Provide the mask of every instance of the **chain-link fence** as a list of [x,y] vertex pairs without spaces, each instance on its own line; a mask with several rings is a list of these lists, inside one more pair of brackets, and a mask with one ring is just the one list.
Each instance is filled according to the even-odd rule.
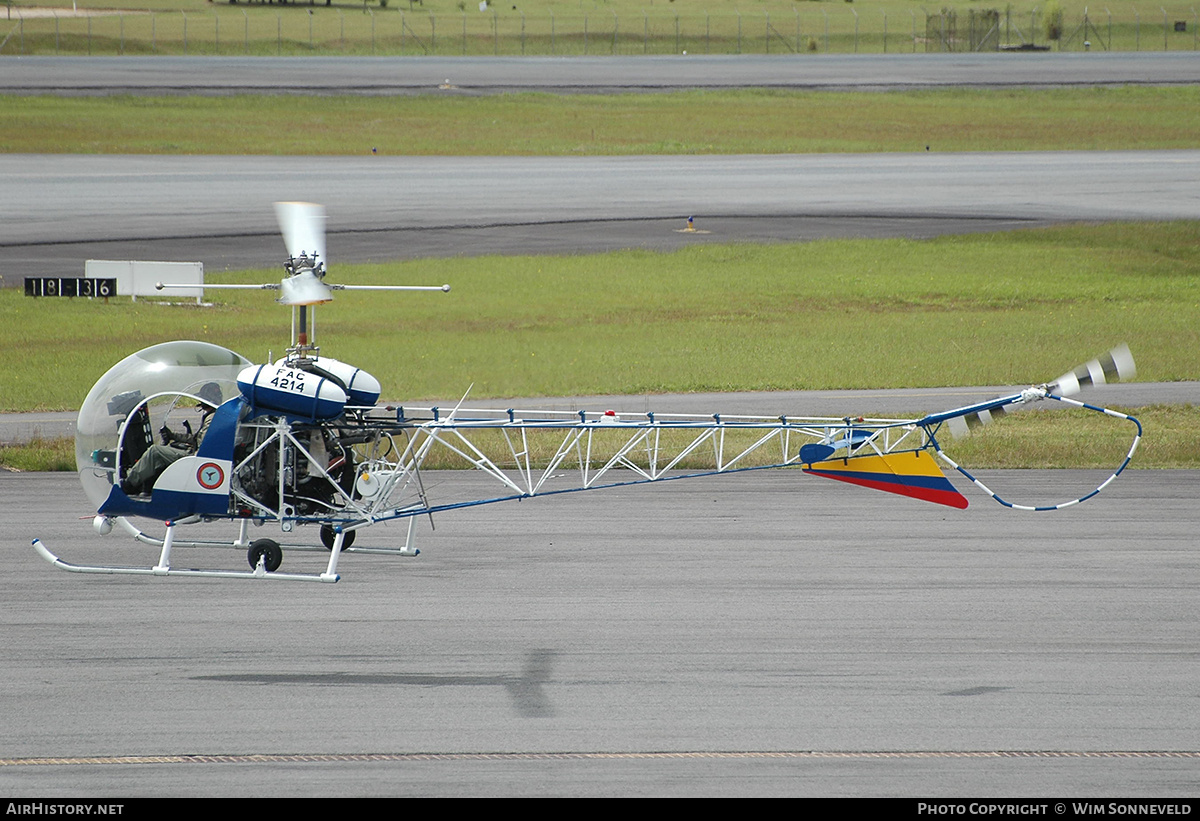
[[873,11],[867,6],[771,13],[530,15],[492,5],[450,14],[383,8],[352,9],[321,6],[231,7],[203,12],[71,12],[10,6],[0,10],[0,55],[64,54],[325,55],[577,55],[957,52],[1013,50],[1198,50],[1200,29],[1195,8],[1123,8],[1116,12],[1041,10],[1017,13],[1012,8],[897,12]]

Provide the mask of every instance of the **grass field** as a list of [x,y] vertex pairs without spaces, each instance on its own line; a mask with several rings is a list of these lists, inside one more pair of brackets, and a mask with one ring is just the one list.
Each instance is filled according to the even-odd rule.
[[[585,256],[491,257],[338,267],[339,281],[388,283],[449,281],[453,292],[386,299],[348,292],[320,311],[319,334],[329,353],[380,377],[389,398],[407,400],[458,395],[473,383],[473,397],[746,390],[861,388],[979,384],[1016,384],[1047,379],[1123,340],[1132,345],[1145,381],[1200,379],[1196,356],[1200,333],[1200,226],[1195,223],[1140,223],[1070,227],[928,240],[841,240],[789,245],[713,245],[672,253],[637,251]],[[8,356],[2,402],[4,410],[75,408],[100,373],[136,349],[171,338],[190,337],[222,344],[258,361],[287,344],[288,314],[259,292],[210,292],[220,302],[210,308],[92,300],[33,300],[10,288],[0,292],[0,346]],[[275,270],[213,277],[250,283],[279,278]]]
[[[449,297],[406,297],[400,310],[390,303],[347,294],[321,312],[321,335],[328,352],[377,374],[388,398],[408,400],[459,395],[470,384],[475,398],[532,395],[1029,383],[1044,380],[1122,340],[1131,343],[1144,380],[1200,379],[1195,357],[1200,325],[1200,224],[1178,223],[1081,226],[923,241],[863,240],[772,246],[710,246],[672,254],[633,251],[599,256],[473,259],[338,268],[341,281],[453,282]],[[110,98],[102,99],[12,98],[1,99],[0,152],[239,153],[354,154],[374,145],[386,153],[476,154],[767,153],[771,152],[1058,149],[1195,148],[1200,137],[1196,87],[962,93],[948,91],[861,95],[757,91],[580,97],[527,94],[481,99]],[[286,344],[287,316],[260,294],[232,294],[210,308],[118,302],[29,300],[13,290],[0,290],[0,347],[9,358],[0,385],[0,409],[76,408],[93,381],[119,358],[154,342],[186,336],[217,342],[259,360]],[[1075,438],[1047,432],[1037,414],[1024,414],[993,435],[970,442],[975,465],[1014,466],[986,444],[1019,435],[1042,443],[1001,450],[1025,454],[1021,466],[1077,465],[1092,441],[1088,419],[1069,426]],[[1147,409],[1148,437],[1137,464],[1194,467],[1198,448],[1194,408]],[[277,21],[299,9],[147,0],[142,7]],[[753,14],[834,17],[850,10],[843,4],[763,2]],[[18,454],[0,450],[0,464],[70,462],[69,448],[41,443]],[[651,18],[663,5],[618,2],[590,8]],[[915,19],[915,5],[887,3],[853,10]],[[317,32],[353,12],[336,6],[308,17]],[[284,127],[298,106],[312,113],[302,136]],[[588,4],[538,5],[562,18]],[[275,279],[272,271],[231,274],[228,281]],[[1155,16],[1118,2],[1113,15]],[[688,11],[716,15],[720,7],[687,4]],[[1186,13],[1159,7],[1162,19]]]
[[490,0],[481,10],[478,0],[431,0],[325,4],[324,0],[272,4],[208,2],[204,0],[125,0],[115,9],[112,0],[77,0],[67,8],[60,0],[25,0],[0,10],[0,23],[7,17],[9,29],[0,40],[0,55],[41,54],[165,54],[284,55],[307,54],[406,55],[560,55],[889,53],[994,50],[1004,46],[1035,46],[1072,51],[1198,50],[1196,7],[1184,2],[1142,4],[1131,0],[1114,0],[1099,8],[1085,3],[1027,2],[984,4],[954,0],[928,7],[909,0],[846,3],[786,0]]
[[[338,267],[339,279],[348,283],[450,281],[452,293],[408,295],[398,301],[347,292],[320,311],[319,334],[326,354],[357,364],[381,379],[386,399],[410,402],[458,396],[472,384],[472,400],[514,396],[1039,383],[1123,340],[1132,345],[1143,381],[1200,379],[1200,223],[1093,224],[928,240],[835,240],[793,245],[716,245],[672,253],[637,251],[585,256],[497,257]],[[8,288],[0,291],[0,347],[8,357],[0,392],[4,410],[75,409],[94,381],[118,359],[156,342],[185,337],[215,342],[261,361],[287,344],[288,314],[260,292],[221,292],[212,307],[92,300],[32,300]],[[1024,413],[954,446],[954,455],[973,467],[1114,466],[1128,447],[1130,431],[1092,413],[1063,424],[1063,414]],[[1141,467],[1200,467],[1200,428],[1195,407],[1139,409],[1148,433],[1137,463]],[[38,443],[32,448],[0,450],[0,464],[49,467],[71,463],[64,443]],[[220,276],[222,281],[255,282],[278,277],[274,270]]]
[[[450,295],[413,294],[396,301],[347,292],[320,311],[320,339],[326,353],[363,367],[381,379],[387,400],[411,401],[459,396],[471,384],[473,400],[511,396],[791,389],[873,388],[978,384],[1026,384],[1044,381],[1122,341],[1128,341],[1139,361],[1139,380],[1200,379],[1195,353],[1200,335],[1200,223],[1186,222],[1088,225],[928,240],[838,240],[779,246],[708,246],[672,253],[633,251],[601,255],[432,260],[371,266],[339,266],[338,277],[347,283],[451,281]],[[7,359],[0,388],[3,410],[75,409],[97,377],[125,355],[156,342],[188,336],[221,344],[260,362],[286,345],[288,314],[261,292],[222,292],[212,307],[92,300],[32,300],[14,289],[0,290],[0,347]],[[1061,414],[1023,413],[953,446],[953,455],[971,467],[1112,467],[1122,457],[1131,437],[1127,426],[1091,413],[1072,420]],[[1189,406],[1136,410],[1147,429],[1138,467],[1200,467],[1200,410]],[[0,448],[0,465],[25,469],[70,469],[71,443],[42,442],[26,448]],[[222,281],[257,282],[278,277],[274,270],[222,275]]]
[[[353,155],[370,152],[411,155],[568,155],[867,152],[916,151],[1108,150],[1190,148],[1200,147],[1200,86],[1169,88],[1132,87],[1120,88],[968,91],[944,90],[865,94],[848,92],[704,91],[667,94],[579,95],[516,94],[476,98],[402,97],[398,98],[246,96],[242,97],[0,97],[0,153],[247,154]],[[306,112],[304,129],[280,127],[293,118],[298,105]]]

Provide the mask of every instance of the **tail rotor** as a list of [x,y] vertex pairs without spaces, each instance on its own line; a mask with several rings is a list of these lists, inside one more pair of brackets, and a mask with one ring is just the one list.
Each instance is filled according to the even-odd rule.
[[1004,418],[1009,412],[1009,405],[1017,405],[1046,398],[1050,395],[1061,397],[1073,396],[1088,388],[1129,380],[1136,378],[1136,366],[1128,345],[1123,343],[1104,354],[1067,372],[1052,382],[1028,389],[1020,394],[1006,397],[946,415],[941,415],[952,436],[957,437],[966,436],[973,430]]
[[[1011,508],[1035,511],[1055,510],[1077,504],[1097,494],[1118,476],[1130,463],[1142,436],[1142,426],[1136,418],[1114,410],[1087,404],[1071,397],[1086,388],[1132,379],[1137,374],[1134,361],[1127,345],[1122,344],[1107,353],[1076,368],[1050,383],[1032,387],[1013,395],[942,413],[927,416],[918,423],[927,433],[938,456],[1001,504]],[[948,456],[938,443],[934,433],[937,427],[943,424],[956,436],[969,432],[973,428],[1003,417],[1009,407],[1046,399],[1050,399],[1132,423],[1135,430],[1133,440],[1124,458],[1110,476],[1093,489],[1079,497],[1057,504],[1036,506],[1015,504],[1005,500]]]
[[1125,343],[1103,355],[1080,366],[1065,374],[1046,386],[1048,391],[1064,396],[1072,396],[1087,388],[1120,381],[1127,381],[1136,377],[1136,367],[1131,352]]

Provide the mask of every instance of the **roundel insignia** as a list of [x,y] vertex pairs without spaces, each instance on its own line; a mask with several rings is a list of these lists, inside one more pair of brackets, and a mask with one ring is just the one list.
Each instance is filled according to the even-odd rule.
[[220,465],[213,462],[206,462],[198,468],[196,476],[198,482],[204,489],[213,490],[221,486],[224,480],[224,472]]

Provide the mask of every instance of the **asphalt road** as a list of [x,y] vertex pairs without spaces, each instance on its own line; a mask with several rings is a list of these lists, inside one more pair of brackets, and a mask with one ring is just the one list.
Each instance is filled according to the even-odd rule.
[[[3,284],[18,287],[26,276],[79,276],[87,258],[201,261],[211,271],[278,265],[282,251],[270,204],[279,199],[319,200],[328,207],[331,263],[493,253],[575,253],[641,247],[669,250],[698,242],[787,241],[846,236],[928,237],[941,233],[1007,229],[1064,220],[1193,219],[1200,215],[1200,152],[1093,152],[943,154],[931,139],[902,154],[747,157],[443,158],[379,157],[364,144],[362,157],[117,157],[9,155],[0,157],[0,188],[6,195],[0,238]],[[0,93],[266,93],[468,94],[519,89],[545,91],[757,87],[858,89],[1058,85],[1189,84],[1200,82],[1200,62],[1192,52],[929,55],[711,56],[624,58],[354,58],[22,57],[0,61]],[[695,216],[701,233],[680,233],[688,216]]]
[[0,72],[0,93],[61,94],[210,94],[261,93],[367,95],[427,94],[456,95],[526,91],[565,92],[664,91],[695,88],[766,88],[880,90],[940,87],[994,88],[1039,86],[1170,85],[1200,83],[1200,63],[1195,52],[1096,52],[1085,53],[895,54],[849,55],[693,55],[626,57],[230,57],[3,57],[4,72]]
[[[788,470],[502,504],[457,512],[420,527],[422,555],[412,560],[346,555],[337,586],[69,575],[45,565],[28,544],[36,536],[67,560],[152,564],[158,551],[118,536],[94,537],[73,475],[0,475],[0,526],[9,536],[0,780],[7,796],[656,795],[1094,796],[1193,797],[1200,786],[1196,684],[1196,472],[1129,471],[1092,502],[1051,515],[1012,512],[967,489],[973,506],[959,511],[823,481]],[[1101,478],[1092,472],[992,472],[983,477],[1026,501],[1052,500]],[[176,566],[241,567],[242,552],[176,549]],[[425,478],[434,497],[479,479],[458,471]],[[405,530],[395,526],[361,533],[362,544],[395,547]],[[324,552],[286,556],[284,569],[321,569]]]
[[[347,157],[171,157],[0,155],[0,187],[8,196],[5,219],[0,221],[0,253],[6,285],[19,286],[25,276],[82,276],[87,258],[203,261],[207,272],[280,265],[284,252],[271,204],[278,200],[317,200],[327,207],[331,271],[341,262],[512,252],[589,252],[631,247],[670,249],[706,242],[802,240],[830,236],[931,236],[950,232],[1001,230],[1065,220],[1194,219],[1200,216],[1200,151],[938,153],[919,151],[910,154],[531,158]],[[683,233],[687,216],[695,216],[697,233]]]

